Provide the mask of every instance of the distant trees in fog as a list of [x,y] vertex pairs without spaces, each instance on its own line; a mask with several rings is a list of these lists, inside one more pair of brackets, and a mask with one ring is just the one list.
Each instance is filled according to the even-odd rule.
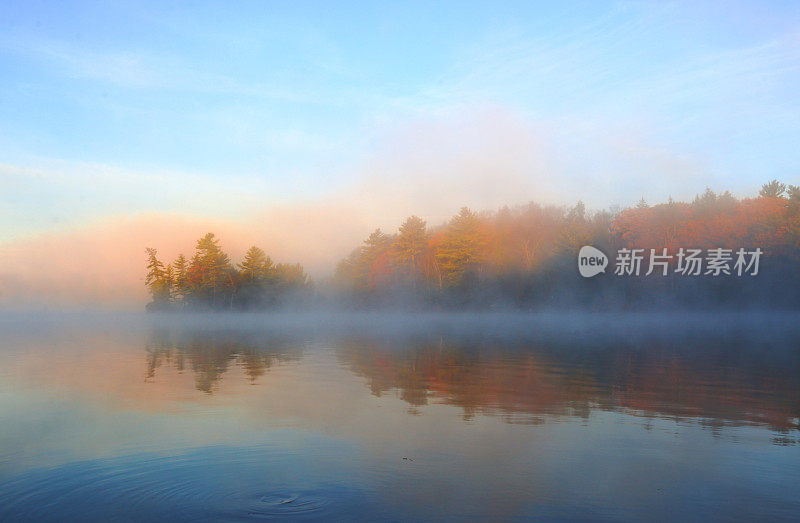
[[[665,300],[675,304],[759,302],[800,305],[800,187],[773,181],[764,185],[757,198],[737,199],[729,192],[718,194],[709,188],[689,203],[672,201],[650,205],[643,199],[631,208],[588,212],[580,201],[572,207],[544,206],[534,203],[501,209],[494,212],[475,212],[465,207],[447,223],[430,229],[416,215],[406,220],[395,235],[377,230],[336,267],[336,283],[354,305],[366,307],[389,305],[412,297],[415,305],[490,308],[546,306],[566,304],[615,307]],[[724,278],[682,278],[672,272],[665,277],[614,276],[614,254],[621,248],[650,250],[667,248],[672,254],[680,249],[759,248],[765,253],[764,272],[751,280]],[[584,245],[593,245],[609,255],[609,274],[588,281],[579,277],[576,268],[577,251]]]
[[152,298],[147,308],[151,311],[186,309],[198,310],[209,309],[239,309],[262,308],[275,305],[285,304],[286,300],[300,296],[310,288],[308,278],[300,264],[274,264],[261,248],[253,246],[247,251],[241,263],[234,266],[229,257],[221,248],[217,239],[212,232],[197,241],[195,253],[189,262],[182,253],[175,261],[166,265],[158,259],[156,249],[147,248],[147,273],[145,281]]
[[[773,181],[763,185],[758,197],[738,199],[727,191],[720,194],[708,189],[690,202],[647,203],[643,198],[635,207],[588,212],[581,201],[570,207],[529,204],[480,213],[464,207],[448,222],[431,228],[420,216],[409,216],[393,235],[377,229],[337,265],[331,285],[314,289],[314,304],[366,308],[416,307],[429,309],[466,308],[490,309],[574,306],[598,309],[614,308],[710,305],[800,307],[800,187]],[[146,284],[152,297],[148,310],[191,309],[257,309],[296,303],[297,297],[310,298],[313,290],[301,265],[275,264],[259,247],[251,247],[235,266],[211,232],[199,240],[191,260],[182,255],[168,265],[160,262],[154,249],[148,249]],[[651,251],[675,253],[682,249],[760,249],[764,254],[757,278],[732,274],[688,276],[677,273],[674,258],[660,275],[614,274],[614,258],[619,249],[642,249],[645,267]],[[583,245],[591,245],[605,252],[610,260],[606,273],[591,279],[580,278],[577,269],[577,253]]]

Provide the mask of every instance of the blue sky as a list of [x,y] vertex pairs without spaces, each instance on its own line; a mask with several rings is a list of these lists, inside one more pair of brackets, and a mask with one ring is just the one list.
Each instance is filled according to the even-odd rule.
[[[356,204],[379,197],[388,201],[397,183],[409,186],[396,214],[445,215],[462,202],[479,207],[536,200],[571,202],[581,198],[594,207],[692,195],[709,185],[747,195],[771,177],[800,184],[800,2],[519,2],[322,3],[284,2],[179,2],[25,2],[0,3],[0,242],[79,227],[119,215],[160,212],[236,219],[273,205],[306,204],[338,196]],[[487,198],[483,192],[481,180],[503,187]],[[429,198],[414,207],[414,186]],[[441,174],[441,186],[426,185]]]

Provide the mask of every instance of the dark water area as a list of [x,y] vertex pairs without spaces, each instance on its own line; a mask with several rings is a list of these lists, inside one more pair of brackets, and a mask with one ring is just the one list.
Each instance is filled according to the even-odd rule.
[[0,521],[208,520],[225,521],[267,518],[318,520],[580,519],[587,520],[797,520],[800,515],[800,317],[797,313],[745,314],[431,314],[425,315],[313,314],[158,316],[94,314],[0,315]]

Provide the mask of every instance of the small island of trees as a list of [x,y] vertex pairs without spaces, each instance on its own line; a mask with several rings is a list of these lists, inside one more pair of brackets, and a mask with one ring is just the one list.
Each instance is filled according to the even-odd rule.
[[301,264],[274,264],[261,248],[254,246],[247,251],[241,263],[235,266],[231,262],[230,257],[220,248],[218,240],[212,232],[197,241],[195,254],[189,261],[182,253],[172,263],[166,264],[159,260],[156,248],[147,248],[147,273],[145,281],[153,299],[147,306],[148,311],[199,310],[233,310],[256,309],[286,305],[289,301],[302,297],[310,288],[310,282]]

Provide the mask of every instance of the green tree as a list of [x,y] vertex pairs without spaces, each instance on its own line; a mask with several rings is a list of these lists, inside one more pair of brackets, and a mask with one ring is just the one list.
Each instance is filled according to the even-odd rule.
[[230,259],[218,245],[218,241],[213,233],[208,233],[198,241],[196,247],[196,253],[192,261],[191,271],[196,281],[196,290],[197,298],[201,304],[216,307],[228,305],[231,301],[235,288],[236,272],[230,263]]
[[180,254],[172,264],[173,280],[173,294],[176,299],[183,302],[189,292],[188,277],[188,263],[184,255]]
[[370,234],[368,238],[364,240],[363,244],[352,252],[346,259],[339,263],[336,269],[336,276],[339,281],[350,285],[359,290],[363,290],[375,284],[374,278],[375,264],[377,260],[391,249],[393,241],[392,237],[384,233],[378,228]]
[[147,257],[147,274],[145,280],[145,284],[150,292],[152,297],[152,301],[148,306],[148,310],[160,310],[168,307],[171,300],[171,280],[172,274],[157,257],[157,250],[153,248],[146,248]]
[[172,265],[166,265],[164,273],[164,283],[166,287],[169,302],[174,302],[175,298],[175,292],[174,273]]
[[463,282],[465,274],[478,269],[480,263],[484,257],[484,252],[487,241],[481,230],[481,223],[479,217],[467,207],[463,207],[458,214],[450,222],[444,239],[439,247],[436,257],[440,270],[442,285],[452,286]]
[[367,258],[373,259],[391,247],[392,243],[392,238],[381,231],[378,227],[376,230],[372,232],[364,242],[365,254]]
[[392,238],[384,233],[379,228],[371,233],[360,250],[356,270],[356,275],[357,281],[362,287],[366,286],[370,286],[375,283],[375,265],[379,258],[390,250],[393,242]]
[[[576,254],[581,247],[590,242],[590,225],[587,221],[587,217],[584,204],[579,201],[567,214],[555,242],[555,249],[558,253],[571,255]],[[640,209],[649,209],[643,197],[637,206]]]
[[[582,201],[578,201],[575,206],[571,208],[567,216],[567,221],[577,221],[581,222],[585,221],[586,217],[586,211],[584,203]],[[643,204],[646,209],[647,205],[643,197],[639,205]]]
[[782,183],[777,180],[773,180],[763,185],[759,193],[763,197],[767,197],[778,198],[782,196],[786,190],[786,184]]
[[308,277],[303,268],[299,263],[293,264],[280,263],[275,266],[275,271],[274,296],[270,297],[270,303],[284,305],[294,302],[305,297],[310,285]]
[[708,208],[712,208],[716,204],[717,198],[716,194],[710,187],[706,187],[706,188],[702,195],[700,194],[696,195],[693,201],[693,205],[699,207]]
[[300,263],[290,264],[281,263],[276,265],[274,270],[275,274],[275,280],[277,285],[284,290],[298,290],[308,286],[308,277]]
[[360,257],[363,249],[360,247],[355,249],[344,259],[337,264],[335,271],[335,281],[341,285],[348,286],[357,286],[359,279],[359,267]]
[[246,253],[242,263],[239,264],[239,301],[243,306],[248,307],[263,305],[268,291],[268,286],[273,282],[275,274],[273,263],[263,250],[253,245]]
[[401,226],[395,243],[396,261],[398,266],[404,274],[415,282],[420,270],[423,254],[427,246],[429,237],[426,227],[426,222],[417,216],[410,216]]
[[800,186],[792,185],[788,185],[787,192],[788,201],[786,211],[786,223],[787,235],[790,242],[794,249],[800,249]]
[[255,246],[251,246],[245,254],[243,261],[238,265],[242,281],[247,283],[260,284],[265,283],[272,273],[273,267],[273,261],[267,256],[263,250]]

